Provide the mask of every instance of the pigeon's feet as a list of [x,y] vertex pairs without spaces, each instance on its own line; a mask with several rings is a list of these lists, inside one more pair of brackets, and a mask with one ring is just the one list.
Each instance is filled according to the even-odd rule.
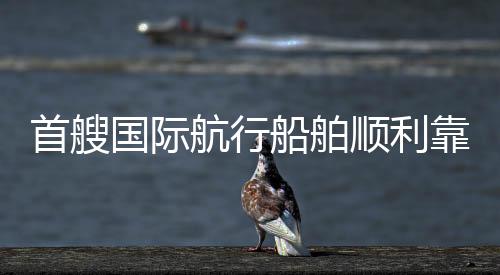
[[261,252],[263,251],[261,247],[250,247],[252,248],[248,248],[247,251],[250,252]]
[[247,249],[248,252],[274,252],[276,251],[275,248],[271,247],[263,247],[265,248],[259,247],[260,248],[254,247],[252,247]]

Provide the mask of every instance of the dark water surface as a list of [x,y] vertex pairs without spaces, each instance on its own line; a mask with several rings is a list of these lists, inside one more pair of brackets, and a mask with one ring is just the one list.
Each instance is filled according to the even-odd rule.
[[[468,57],[482,62],[473,69],[464,70],[453,62],[466,54],[461,51],[422,53],[389,53],[390,57],[417,60],[444,57],[454,71],[448,74],[425,67],[416,73],[404,74],[399,69],[359,71],[343,74],[318,74],[298,73],[275,75],[252,73],[235,74],[222,70],[199,74],[139,71],[135,72],[26,69],[2,66],[2,61],[41,58],[70,60],[88,58],[100,60],[153,59],[187,58],[207,61],[271,59],[315,61],[330,58],[364,59],[364,54],[306,51],[289,53],[227,46],[187,49],[166,49],[151,46],[133,30],[138,20],[161,19],[181,13],[197,15],[211,21],[230,24],[240,16],[247,18],[253,33],[269,37],[294,34],[333,39],[417,39],[421,41],[454,39],[499,40],[499,2],[425,2],[395,3],[304,1],[222,1],[208,2],[66,1],[5,1],[0,6],[0,68],[1,115],[0,126],[2,145],[0,152],[0,246],[85,245],[249,245],[257,241],[253,226],[240,208],[240,190],[255,168],[256,156],[245,151],[240,155],[215,153],[204,155],[187,153],[148,155],[127,153],[105,156],[34,154],[34,126],[29,123],[43,113],[50,117],[57,112],[67,119],[77,115],[194,117],[199,113],[208,116],[216,113],[229,121],[240,115],[272,118],[278,115],[314,117],[318,114],[331,118],[338,114],[346,118],[356,115],[383,116],[453,115],[467,117],[471,125],[466,130],[471,149],[454,155],[431,152],[424,154],[340,154],[276,155],[278,168],[295,190],[302,212],[304,238],[309,244],[328,245],[392,244],[444,245],[493,244],[500,242],[498,231],[500,200],[500,131],[497,119],[500,115],[500,100],[497,50],[466,52]],[[388,53],[371,52],[377,59]]]

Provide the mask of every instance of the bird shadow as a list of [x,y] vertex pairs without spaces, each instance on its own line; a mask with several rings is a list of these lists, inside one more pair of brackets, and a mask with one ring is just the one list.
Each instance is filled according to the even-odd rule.
[[345,253],[326,251],[310,251],[312,257],[317,257],[334,256],[357,256],[360,254],[354,253]]

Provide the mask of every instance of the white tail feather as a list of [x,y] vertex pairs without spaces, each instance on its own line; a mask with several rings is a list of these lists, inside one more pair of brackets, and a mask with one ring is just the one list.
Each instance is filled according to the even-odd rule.
[[274,235],[277,248],[279,255],[286,256],[311,256],[308,250],[302,243],[300,231],[300,225],[291,214],[289,211],[285,210],[282,215],[278,218],[261,224],[260,225],[264,230]]
[[279,255],[284,256],[310,256],[310,253],[308,249],[301,243],[292,243],[284,239],[275,236],[275,240],[278,252]]

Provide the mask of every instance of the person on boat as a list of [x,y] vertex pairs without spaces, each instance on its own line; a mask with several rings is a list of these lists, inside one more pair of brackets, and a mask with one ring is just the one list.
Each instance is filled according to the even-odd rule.
[[247,23],[243,18],[242,20],[241,18],[237,20],[236,25],[236,31],[240,33],[245,31],[247,27]]
[[179,24],[180,30],[186,32],[191,32],[192,30],[190,23],[187,17],[183,16],[180,19]]

